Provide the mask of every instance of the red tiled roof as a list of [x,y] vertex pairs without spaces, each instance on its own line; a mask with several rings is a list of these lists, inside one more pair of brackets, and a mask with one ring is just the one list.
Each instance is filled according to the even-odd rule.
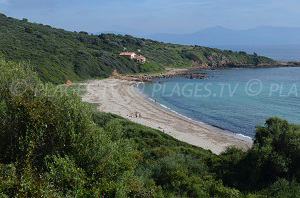
[[121,51],[120,56],[130,56],[135,53],[133,52],[122,52]]
[[137,55],[133,58],[137,59],[139,59],[146,58],[144,56],[140,56]]

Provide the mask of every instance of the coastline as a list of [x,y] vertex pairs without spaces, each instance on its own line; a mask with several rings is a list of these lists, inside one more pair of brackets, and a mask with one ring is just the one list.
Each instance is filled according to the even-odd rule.
[[207,75],[206,71],[217,70],[243,69],[247,68],[251,68],[251,69],[255,68],[259,69],[260,68],[268,68],[291,67],[300,67],[300,61],[296,61],[282,62],[278,61],[274,64],[261,64],[257,65],[249,64],[238,64],[234,66],[230,66],[230,67],[225,65],[212,67],[205,64],[203,64],[200,66],[194,66],[187,68],[165,68],[165,71],[163,71],[156,73],[143,73],[127,75],[120,75],[118,74],[114,76],[116,78],[129,81],[144,82],[151,82],[152,80],[166,78],[176,78],[181,77],[193,79],[202,79],[207,78],[206,73]]
[[[195,123],[200,125],[217,132],[220,133],[227,135],[243,140],[251,142],[253,142],[253,138],[249,136],[244,135],[240,133],[233,132],[220,127],[216,125],[212,125],[208,123],[202,122],[203,121],[193,119],[179,113],[166,106],[163,104],[157,102],[155,103],[159,105],[157,107],[163,110],[173,114],[178,117],[186,120],[186,121]],[[150,101],[152,104],[154,100],[153,99],[148,97],[146,98],[144,97],[145,100]],[[143,96],[139,96],[142,97],[143,97]]]
[[[252,144],[252,141],[235,137],[234,135],[226,134],[205,125],[178,116],[159,107],[135,92],[134,87],[136,82],[125,80],[115,79],[109,78],[111,79],[97,80],[92,80],[81,84],[86,86],[86,92],[84,96],[82,96],[82,100],[86,102],[99,104],[98,110],[105,112],[108,112],[116,114],[126,118],[134,122],[160,130],[169,135],[181,141],[210,150],[214,153],[218,154],[225,150],[229,146],[235,146],[239,148],[246,149],[250,148]],[[141,113],[141,117],[137,117],[131,116],[137,113]]]

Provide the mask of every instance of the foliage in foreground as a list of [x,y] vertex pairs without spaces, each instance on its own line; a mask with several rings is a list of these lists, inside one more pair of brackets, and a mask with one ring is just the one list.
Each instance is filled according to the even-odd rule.
[[236,188],[244,190],[255,190],[265,188],[279,179],[285,179],[278,183],[277,186],[283,185],[287,185],[288,181],[292,181],[291,185],[295,187],[295,182],[300,182],[300,125],[290,124],[286,121],[278,118],[269,118],[266,122],[265,126],[259,126],[256,131],[255,139],[253,147],[249,151],[245,152],[235,148],[229,149],[225,153],[220,156],[221,161],[219,167],[217,167],[219,175],[223,178],[224,183]]
[[[27,19],[19,20],[0,14],[0,53],[4,54],[8,60],[17,61],[26,61],[30,63],[43,81],[58,84],[64,83],[68,80],[76,81],[85,79],[96,78],[104,78],[110,76],[115,69],[122,74],[145,72],[158,72],[163,71],[165,67],[188,67],[206,64],[210,67],[225,66],[229,67],[250,65],[267,64],[273,64],[276,62],[268,58],[248,54],[197,46],[188,46],[167,44],[147,39],[137,38],[127,35],[124,36],[111,34],[91,35],[85,32],[76,33],[54,28],[48,25],[29,23]],[[138,53],[139,49],[143,55],[147,57],[148,63],[144,65],[138,64],[134,61],[119,56],[119,53],[125,49]]]
[[76,196],[81,197],[277,197],[299,197],[299,156],[300,150],[299,141],[300,135],[299,126],[289,124],[285,121],[275,118],[271,118],[266,122],[266,126],[258,128],[253,148],[247,151],[231,148],[219,156],[200,148],[179,141],[157,130],[133,123],[116,115],[92,111],[75,93],[58,91],[58,87],[50,84],[42,84],[36,74],[27,66],[23,66],[0,59],[0,195],[10,197],[72,197]]

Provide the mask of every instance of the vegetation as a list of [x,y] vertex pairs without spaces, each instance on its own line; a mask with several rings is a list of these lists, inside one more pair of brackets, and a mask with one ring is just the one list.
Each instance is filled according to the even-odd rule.
[[[165,67],[186,67],[195,66],[218,67],[239,67],[251,65],[268,64],[273,64],[276,62],[266,57],[257,56],[239,52],[233,52],[229,50],[224,51],[205,47],[168,44],[146,39],[137,38],[127,35],[126,36],[110,34],[90,35],[86,32],[71,32],[60,29],[53,28],[48,25],[30,23],[27,19],[19,20],[0,14],[0,52],[9,60],[17,62],[23,61],[30,62],[34,69],[39,75],[42,81],[60,84],[70,80],[75,81],[92,78],[104,78],[110,76],[115,69],[122,74],[144,72],[154,72],[163,71]],[[150,62],[144,65],[136,63],[136,62],[119,56],[119,53],[125,49],[136,52],[140,49],[142,54],[147,57]]]
[[[128,120],[113,114],[93,111],[92,106],[82,102],[79,94],[72,87],[56,86],[51,83],[61,83],[67,80],[77,80],[108,77],[115,69],[121,73],[158,72],[169,66],[184,67],[204,65],[209,67],[253,65],[275,63],[271,59],[241,52],[224,51],[197,46],[187,46],[167,44],[150,40],[112,34],[90,35],[86,32],[70,32],[39,24],[29,23],[27,19],[17,20],[0,14],[0,51],[4,57],[0,57],[0,197],[158,197],[300,197],[300,126],[291,124],[278,118],[269,118],[264,126],[258,126],[253,147],[247,151],[229,147],[222,155],[216,155],[211,152],[177,140],[157,130],[133,123]],[[143,65],[133,61],[119,56],[124,47],[133,51],[140,49],[149,61]]]
[[291,124],[278,118],[271,118],[266,121],[266,125],[258,127],[253,147],[247,151],[243,151],[236,148],[229,148],[220,155],[216,155],[209,151],[179,141],[160,131],[136,124],[116,115],[100,112],[94,112],[87,104],[83,103],[77,93],[71,90],[66,91],[64,86],[55,86],[50,83],[42,83],[38,76],[26,63],[20,64],[0,59],[0,195],[4,197],[115,197],[300,197],[300,187],[299,181],[300,165],[300,126]]

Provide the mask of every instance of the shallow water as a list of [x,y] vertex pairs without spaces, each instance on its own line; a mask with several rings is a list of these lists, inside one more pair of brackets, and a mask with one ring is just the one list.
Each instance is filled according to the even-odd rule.
[[248,69],[217,70],[213,71],[207,71],[209,78],[200,80],[196,79],[177,78],[175,79],[161,79],[157,80],[153,83],[140,85],[139,89],[146,97],[157,101],[162,107],[193,120],[202,122],[251,137],[254,136],[256,125],[262,125],[266,119],[272,116],[276,116],[287,120],[292,123],[300,124],[300,105],[299,101],[300,93],[300,68],[290,67],[288,68],[270,68]]

